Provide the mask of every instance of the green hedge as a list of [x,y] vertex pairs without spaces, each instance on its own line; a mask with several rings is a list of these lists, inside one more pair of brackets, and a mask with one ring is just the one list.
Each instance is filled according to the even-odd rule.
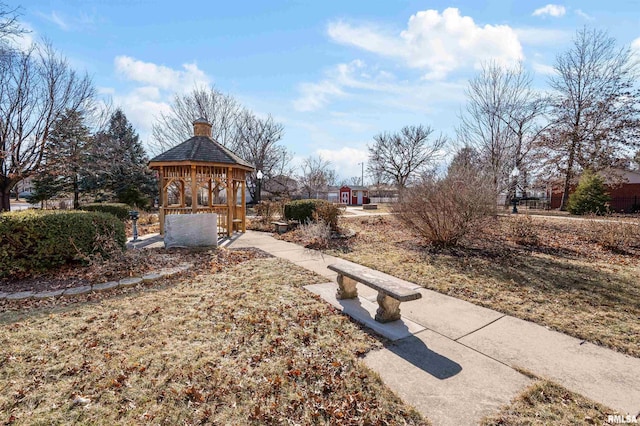
[[315,199],[306,199],[304,200],[297,200],[289,202],[285,204],[284,211],[285,218],[288,220],[296,220],[303,223],[313,220],[313,214],[319,206],[332,204],[325,200]]
[[88,204],[81,207],[81,210],[88,211],[98,212],[109,213],[117,217],[121,220],[127,220],[129,217],[129,211],[133,210],[131,206],[123,203],[91,203],[93,204]]
[[71,211],[39,211],[30,210],[0,214],[0,277],[23,275],[32,272],[40,272],[69,263],[87,261],[90,257],[98,254],[105,257],[124,250],[126,242],[124,224],[113,215],[97,212]]

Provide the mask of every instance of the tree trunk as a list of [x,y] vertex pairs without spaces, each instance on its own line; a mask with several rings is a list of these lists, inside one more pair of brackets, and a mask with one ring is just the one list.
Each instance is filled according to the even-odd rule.
[[10,187],[5,187],[7,188],[2,188],[0,195],[0,212],[9,211],[10,211]]
[[575,140],[571,144],[567,166],[567,172],[566,172],[563,186],[563,190],[561,202],[559,209],[562,211],[566,211],[566,205],[568,200],[570,187],[570,183],[573,176],[573,168],[575,160],[575,149],[577,144]]
[[80,208],[79,199],[79,187],[77,178],[74,177],[73,184],[73,188],[74,196],[73,205],[76,210]]

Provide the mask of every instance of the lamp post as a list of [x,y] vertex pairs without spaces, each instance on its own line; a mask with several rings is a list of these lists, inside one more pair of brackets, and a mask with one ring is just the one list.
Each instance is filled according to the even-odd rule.
[[517,214],[518,213],[517,204],[517,200],[516,196],[517,190],[517,180],[520,173],[520,172],[517,166],[515,166],[511,173],[511,177],[513,178],[515,182],[513,190],[512,200],[513,206],[512,212],[513,214]]
[[132,229],[133,237],[132,242],[137,242],[138,238],[137,220],[139,219],[139,212],[137,211],[129,211],[129,217],[132,221]]
[[256,174],[257,181],[256,190],[256,198],[255,202],[256,204],[260,202],[261,196],[261,181],[263,177],[263,174],[261,170],[258,170]]

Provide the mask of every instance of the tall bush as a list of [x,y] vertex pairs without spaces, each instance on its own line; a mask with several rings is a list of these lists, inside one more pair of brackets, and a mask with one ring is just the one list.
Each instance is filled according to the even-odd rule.
[[126,241],[124,224],[113,215],[95,212],[71,211],[34,211],[30,210],[10,213],[0,215],[0,277],[25,275],[33,271],[43,271],[68,263],[89,261],[94,256],[108,257],[124,250]]
[[303,200],[299,200],[291,201],[285,204],[284,212],[286,220],[296,220],[302,223],[308,222],[313,220],[313,215],[319,205],[330,204],[329,201],[317,199],[305,199]]
[[264,200],[256,204],[254,208],[257,215],[261,217],[260,221],[267,224],[271,222],[276,216],[280,217],[282,215],[284,203],[281,201],[270,201]]
[[342,210],[336,205],[332,203],[328,202],[318,203],[315,210],[312,215],[314,222],[321,222],[325,224],[333,231],[338,231],[338,219],[342,214]]
[[576,189],[569,197],[567,209],[571,214],[582,215],[591,213],[599,215],[606,214],[608,210],[607,202],[611,201],[604,184],[604,179],[598,175],[588,170],[584,170]]
[[486,218],[495,215],[496,202],[490,185],[482,176],[464,171],[457,171],[444,178],[428,178],[419,184],[406,189],[401,194],[399,202],[394,206],[394,210],[402,223],[418,233],[434,246],[440,248],[449,247],[457,245],[461,238],[479,227]]

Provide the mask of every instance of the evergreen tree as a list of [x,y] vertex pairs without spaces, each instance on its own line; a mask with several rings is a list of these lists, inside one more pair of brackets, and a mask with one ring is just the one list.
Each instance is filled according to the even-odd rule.
[[147,167],[148,159],[144,149],[135,130],[122,111],[118,109],[112,114],[107,130],[100,132],[95,136],[95,147],[92,157],[95,162],[103,165],[102,172],[97,174],[92,183],[93,189],[102,189],[111,192],[119,202],[144,207],[148,204],[149,198],[156,196],[157,186],[153,172]]
[[582,175],[576,189],[569,197],[567,208],[571,214],[581,215],[589,213],[604,214],[608,211],[607,204],[610,200],[605,187],[603,178],[589,170],[585,170]]
[[40,178],[41,196],[46,196],[50,198],[60,192],[73,193],[73,203],[75,209],[79,208],[79,195],[82,190],[81,185],[82,179],[87,175],[90,164],[87,154],[91,140],[90,133],[84,122],[84,114],[76,110],[67,109],[55,123],[50,135],[46,153],[46,173]]
[[55,197],[63,191],[63,179],[50,173],[44,173],[37,176],[33,181],[33,190],[31,195],[27,199],[28,202],[32,204],[39,203],[43,203]]

